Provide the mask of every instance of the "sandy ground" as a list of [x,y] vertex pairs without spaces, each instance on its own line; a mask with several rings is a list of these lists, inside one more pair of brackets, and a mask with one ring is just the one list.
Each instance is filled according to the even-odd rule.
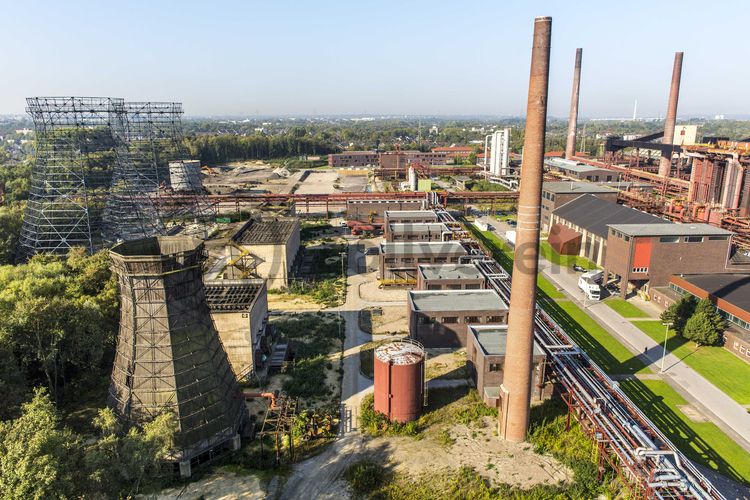
[[274,311],[292,311],[296,312],[303,311],[317,311],[321,310],[321,305],[304,297],[280,293],[273,293],[268,295],[268,309]]
[[384,306],[379,308],[383,311],[381,315],[371,315],[372,325],[372,331],[373,335],[383,335],[408,334],[408,328],[407,309],[406,304],[397,306]]
[[155,497],[159,500],[167,500],[171,499],[192,500],[204,499],[219,500],[242,499],[262,500],[266,498],[266,493],[262,488],[260,480],[255,475],[239,475],[221,470],[217,470],[207,477],[198,481],[190,483],[182,487],[164,490]]
[[322,171],[317,170],[313,171],[309,171],[309,173],[305,180],[301,182],[296,190],[296,193],[303,194],[327,194],[337,192],[339,191],[333,185],[338,183],[338,175],[337,171],[327,170]]
[[403,304],[406,309],[406,302],[407,290],[403,288],[379,288],[380,283],[377,280],[377,272],[372,272],[363,277],[363,281],[358,285],[359,296],[362,300],[368,303],[378,304],[398,302]]
[[437,378],[456,379],[465,378],[469,375],[466,369],[466,350],[462,348],[460,349],[427,349],[426,372],[426,377],[428,380]]

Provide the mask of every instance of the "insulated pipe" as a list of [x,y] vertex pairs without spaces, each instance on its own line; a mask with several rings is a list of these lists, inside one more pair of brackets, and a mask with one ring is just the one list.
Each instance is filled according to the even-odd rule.
[[577,48],[576,53],[574,70],[572,94],[571,99],[567,137],[565,158],[570,159],[575,156],[576,150],[576,138],[579,100],[580,82],[582,55],[582,48]]
[[522,164],[518,208],[516,249],[514,255],[513,275],[508,323],[508,334],[503,386],[505,415],[499,415],[499,435],[511,442],[520,442],[525,439],[529,423],[534,332],[540,227],[540,210],[547,108],[551,29],[552,17],[539,17],[535,19],[525,130],[524,153]]
[[[673,144],[680,85],[683,56],[683,52],[676,52],[675,54],[668,106],[665,122],[664,134],[662,144]],[[672,159],[672,152],[662,153],[659,168],[659,175],[664,178],[669,177],[671,169]]]

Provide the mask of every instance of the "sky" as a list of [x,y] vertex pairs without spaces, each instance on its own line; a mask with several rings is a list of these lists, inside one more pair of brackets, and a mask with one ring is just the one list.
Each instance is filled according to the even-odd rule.
[[25,97],[71,95],[123,97],[128,100],[182,101],[187,116],[354,115],[524,115],[525,111],[534,16],[548,15],[553,17],[549,105],[550,116],[567,117],[576,47],[583,47],[580,115],[585,118],[630,117],[637,98],[639,117],[664,116],[675,50],[685,52],[678,116],[750,115],[747,83],[750,79],[750,65],[744,64],[750,15],[745,1],[566,1],[318,0],[174,1],[67,1],[0,0],[0,114],[24,113]]

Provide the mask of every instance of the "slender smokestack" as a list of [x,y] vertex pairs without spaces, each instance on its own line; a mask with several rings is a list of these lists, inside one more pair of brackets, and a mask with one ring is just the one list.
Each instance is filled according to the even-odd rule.
[[568,130],[565,156],[568,160],[576,154],[576,139],[579,99],[580,81],[582,54],[582,48],[577,48],[576,53],[571,101],[570,108]]
[[535,20],[522,166],[518,207],[516,246],[514,262],[503,387],[503,406],[499,418],[499,435],[510,441],[519,442],[524,440],[528,429],[530,406],[534,317],[535,312],[540,226],[540,210],[547,108],[551,28],[552,18],[540,17]]
[[[675,54],[668,106],[665,122],[663,144],[671,144],[673,143],[680,86],[681,75],[683,56],[683,52],[676,52]],[[660,160],[659,171],[659,175],[663,177],[669,177],[671,169],[672,155],[671,151],[668,153],[663,153]]]

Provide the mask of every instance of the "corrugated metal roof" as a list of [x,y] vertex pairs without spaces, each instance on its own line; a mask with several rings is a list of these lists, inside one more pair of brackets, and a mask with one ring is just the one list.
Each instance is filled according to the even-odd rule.
[[664,219],[609,201],[600,199],[590,194],[584,194],[554,210],[553,214],[602,238],[607,238],[608,225],[615,224],[652,225],[665,223]]
[[[475,337],[482,348],[485,355],[505,355],[506,351],[507,337],[508,332],[507,325],[469,325],[469,332]],[[534,341],[533,352],[533,356],[543,356],[544,352],[536,341]]]
[[750,313],[750,274],[736,274],[732,273],[722,274],[714,274],[684,275],[679,277],[714,296],[723,300],[745,311]]
[[630,236],[728,236],[732,234],[730,231],[706,224],[691,224],[667,223],[660,219],[660,224],[652,224],[646,225],[626,223],[618,224],[610,224],[611,228]]
[[448,242],[385,242],[381,243],[381,253],[389,255],[398,255],[419,254],[436,256],[449,255],[463,255],[467,254],[466,249],[458,241],[450,241]]
[[391,232],[400,234],[401,233],[423,234],[430,233],[434,233],[441,234],[449,231],[448,227],[442,223],[395,223],[393,224],[389,224],[389,228]]
[[385,212],[385,216],[390,219],[407,218],[419,217],[426,218],[424,217],[430,218],[434,220],[438,219],[437,215],[434,211],[428,210],[387,210]]
[[559,194],[578,193],[584,194],[587,193],[616,193],[616,191],[607,187],[587,182],[567,182],[559,181],[557,182],[545,182],[543,185],[543,191]]

